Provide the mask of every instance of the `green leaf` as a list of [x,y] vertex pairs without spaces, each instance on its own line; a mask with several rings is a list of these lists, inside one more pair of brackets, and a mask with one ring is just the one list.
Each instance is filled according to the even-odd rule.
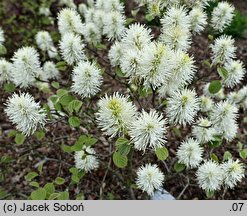
[[151,22],[154,18],[152,14],[147,14],[146,13],[145,18],[148,22]]
[[5,91],[10,93],[14,92],[16,88],[14,84],[12,83],[5,83],[4,85],[4,89]]
[[64,106],[68,106],[70,102],[74,100],[74,97],[68,94],[66,95],[64,95],[60,98],[59,103],[60,103]]
[[31,193],[31,199],[34,200],[45,200],[46,196],[46,190],[44,188],[40,188],[36,190]]
[[174,170],[178,173],[183,171],[186,167],[185,165],[177,162],[174,164]]
[[242,159],[246,159],[247,157],[247,149],[244,149],[240,151],[239,154]]
[[8,195],[8,194],[4,189],[0,188],[0,200],[1,200],[5,199]]
[[45,132],[42,130],[37,131],[35,132],[35,136],[40,142],[45,136]]
[[59,193],[54,193],[50,194],[50,196],[48,198],[48,200],[54,200],[58,198],[59,197]]
[[229,73],[228,72],[225,68],[219,67],[217,69],[218,73],[223,79],[227,79]]
[[126,141],[123,140],[123,138],[121,142],[119,139],[116,141],[117,152],[124,156],[127,156],[129,153],[131,149],[131,145],[129,145],[129,140],[126,139]]
[[78,176],[73,174],[71,177],[72,181],[76,182],[74,183],[79,183],[80,179]]
[[155,150],[155,153],[158,159],[161,160],[166,160],[169,155],[169,153],[167,149],[168,148],[163,147],[161,148],[159,148]]
[[77,168],[73,167],[69,169],[70,173],[75,174],[73,175],[77,175],[79,171],[78,170]]
[[48,197],[55,192],[55,187],[53,183],[48,183],[46,184],[45,184],[44,188],[46,192],[47,196]]
[[58,82],[53,81],[51,84],[53,88],[54,87],[55,89],[59,89],[60,85]]
[[209,61],[208,60],[204,60],[206,61],[203,61],[203,64],[210,68],[211,68],[211,65]]
[[68,90],[64,89],[58,89],[56,92],[56,94],[60,97],[61,97],[68,94]]
[[116,146],[119,146],[124,145],[129,143],[129,140],[124,137],[119,137],[121,138],[118,138],[116,142]]
[[81,121],[78,117],[74,116],[73,116],[69,118],[69,121],[68,121],[71,127],[79,127],[81,122]]
[[4,45],[0,45],[0,55],[4,55],[7,54],[7,50],[5,46]]
[[25,140],[25,136],[21,133],[17,133],[15,137],[15,142],[18,146],[19,145],[23,144]]
[[226,161],[230,159],[231,157],[232,159],[232,154],[228,151],[227,150],[224,154],[223,159],[223,161]]
[[58,185],[60,185],[64,184],[65,180],[64,178],[58,177],[55,179],[55,183]]
[[108,47],[104,44],[101,43],[97,44],[96,44],[95,48],[99,50],[106,50],[107,48]]
[[61,147],[64,152],[69,153],[74,151],[73,148],[73,146],[70,146],[62,144]]
[[221,137],[222,136],[214,136],[215,139],[209,142],[208,145],[212,148],[216,148],[220,146],[221,146],[221,145],[223,141]]
[[30,186],[32,186],[38,188],[39,188],[39,183],[37,182],[32,181],[34,182],[30,182]]
[[211,152],[210,157],[211,159],[216,162],[219,162],[219,160],[216,154],[212,153]]
[[1,157],[1,163],[6,163],[4,164],[12,162],[13,158],[11,156],[5,155]]
[[219,80],[215,80],[211,82],[208,89],[211,94],[215,94],[219,92],[221,90],[222,86],[221,82]]
[[89,135],[88,135],[85,141],[85,145],[87,146],[91,146],[97,143],[98,140],[95,138]]
[[74,110],[77,114],[78,111],[79,113],[79,111],[82,106],[82,102],[78,100],[75,100],[71,101],[68,105],[68,109],[71,114]]
[[12,130],[8,132],[8,136],[9,138],[14,137],[16,137],[14,136],[18,133],[17,132],[16,130]]
[[57,196],[57,200],[69,200],[69,193],[67,192],[60,192],[58,198]]
[[57,69],[62,71],[66,70],[67,65],[65,61],[61,61],[57,63],[56,66]]
[[214,191],[208,190],[207,189],[206,194],[207,198],[212,198],[214,195]]
[[120,168],[123,168],[127,166],[128,160],[126,156],[122,155],[118,152],[115,152],[113,155],[113,161],[116,166]]
[[27,181],[31,181],[40,174],[36,173],[38,172],[29,172],[25,177],[26,182]]
[[117,76],[123,78],[121,77],[125,77],[125,75],[119,67],[118,68],[117,66],[116,71]]

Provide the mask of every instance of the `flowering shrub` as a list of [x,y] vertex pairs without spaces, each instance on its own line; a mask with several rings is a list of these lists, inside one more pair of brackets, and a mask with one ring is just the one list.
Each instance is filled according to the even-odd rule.
[[[0,60],[0,84],[8,96],[4,102],[4,114],[7,118],[4,123],[13,125],[11,130],[3,131],[9,138],[13,137],[16,144],[15,149],[25,148],[29,152],[36,152],[32,158],[34,163],[25,172],[25,182],[29,182],[31,190],[23,198],[40,199],[83,199],[85,178],[96,182],[99,195],[94,199],[114,198],[116,191],[103,195],[107,185],[107,176],[114,176],[114,184],[128,192],[128,198],[148,199],[164,188],[172,193],[166,181],[182,179],[183,185],[177,186],[181,192],[176,198],[189,198],[183,196],[191,186],[206,193],[201,198],[224,198],[228,188],[233,189],[242,185],[245,180],[245,165],[247,156],[245,127],[246,125],[247,91],[244,63],[237,58],[237,47],[232,36],[224,34],[224,30],[230,25],[234,17],[235,9],[233,5],[225,1],[219,1],[208,16],[206,12],[211,0],[175,0],[139,0],[133,2],[132,15],[127,14],[125,7],[128,1],[110,0],[87,1],[78,5],[72,1],[60,0],[57,13],[57,20],[53,20],[49,7],[44,4],[39,9],[39,14],[49,18],[52,22],[59,39],[55,42],[50,30],[40,29],[33,38],[32,44],[21,46],[13,54],[12,58],[4,57]],[[206,35],[208,27],[218,36],[208,35],[207,41],[211,56],[199,61],[191,49],[195,38],[202,34]],[[56,177],[44,178],[43,169],[51,161],[59,165],[54,169],[59,169]],[[0,172],[3,179],[9,175],[7,152],[2,151],[1,160],[5,167]],[[0,27],[0,42],[1,50],[5,49],[5,32]],[[56,155],[48,155],[46,151],[53,148]],[[199,65],[205,69],[202,74],[199,70]],[[222,197],[217,192],[223,189]],[[94,194],[93,188],[88,193]],[[191,194],[192,199],[198,194]],[[37,154],[42,149],[43,154]]]

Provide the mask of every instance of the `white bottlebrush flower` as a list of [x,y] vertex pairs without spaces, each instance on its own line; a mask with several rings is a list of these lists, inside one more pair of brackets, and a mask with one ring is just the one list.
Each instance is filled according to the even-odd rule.
[[226,77],[223,81],[226,86],[231,88],[238,84],[242,80],[244,76],[246,71],[245,70],[241,61],[237,60],[232,60],[228,62],[224,65],[224,67],[227,71],[228,72]]
[[97,114],[96,112],[97,117],[97,121],[99,126],[105,133],[106,134],[112,137],[126,133],[128,128],[135,119],[136,111],[137,110],[133,103],[128,101],[128,97],[126,97],[116,92],[111,96],[107,96],[107,95],[98,102],[99,110]]
[[21,88],[25,88],[30,86],[31,85],[35,82],[35,78],[39,75],[42,69],[41,68],[40,64],[39,55],[37,51],[32,47],[22,47],[15,52],[13,58],[12,57],[13,65],[13,82],[14,82],[16,86],[20,86]]
[[75,5],[74,0],[59,0],[59,5],[64,5],[70,8],[75,9],[77,8],[76,3]]
[[219,101],[221,102],[217,103],[215,107],[211,116],[211,121],[215,128],[217,133],[223,136],[226,140],[230,141],[236,136],[238,127],[236,123],[237,115],[238,110],[237,107],[227,101]]
[[47,7],[42,6],[40,7],[39,8],[39,14],[41,15],[45,15],[43,16],[49,17],[51,14],[51,12],[49,8]]
[[212,16],[211,25],[213,28],[215,30],[219,32],[223,32],[226,27],[230,25],[233,19],[234,15],[234,10],[235,10],[234,6],[230,4],[227,2],[219,2],[217,6],[214,9],[212,13]]
[[137,176],[136,183],[139,189],[140,189],[148,193],[148,195],[152,195],[153,194],[155,190],[157,190],[161,188],[164,181],[165,176],[164,175],[160,170],[156,164],[152,165],[150,164],[146,164],[146,165],[139,168],[137,172]]
[[138,70],[140,70],[140,68],[141,62],[140,64],[141,58],[141,53],[138,51],[134,49],[127,49],[124,54],[120,60],[120,67],[122,71],[125,75],[127,77],[131,78],[131,79],[137,76]]
[[92,171],[92,170],[96,170],[99,166],[99,162],[97,157],[95,155],[96,153],[94,149],[90,147],[83,146],[83,149],[80,151],[76,151],[74,155],[75,162],[75,166],[78,170],[82,170],[86,172],[86,173]]
[[152,15],[153,17],[160,16],[161,14],[161,10],[163,9],[162,6],[163,6],[161,1],[159,0],[155,0],[157,1],[150,1],[148,5],[148,14]]
[[50,32],[44,31],[39,31],[36,35],[35,37],[36,43],[41,50],[43,51],[47,51],[52,47],[54,46],[53,43],[52,39],[49,33]]
[[104,20],[104,27],[103,32],[109,40],[120,39],[122,36],[125,30],[125,15],[124,17],[121,13],[114,11],[112,11],[107,14]]
[[4,33],[1,27],[0,28],[0,45],[3,45],[1,44],[5,41],[4,34]]
[[12,63],[9,62],[4,59],[0,59],[0,86],[6,82],[8,82],[12,80],[12,72],[13,68]]
[[140,24],[140,23],[137,23],[130,25],[128,29],[126,30],[124,35],[122,39],[124,49],[125,47],[129,47],[140,51],[141,50],[147,45],[150,43],[153,36],[151,34],[151,30],[143,25]]
[[[114,11],[122,13],[124,12],[124,7],[122,3],[121,4],[120,0],[106,0],[108,1],[102,0],[98,0],[96,3],[96,8],[99,9],[103,10],[108,13],[109,12]],[[101,5],[101,9],[100,7]]]
[[239,102],[240,104],[243,98],[241,94],[240,95],[239,91],[237,91],[239,92],[236,91],[228,93],[227,98],[228,101],[233,104],[237,106],[238,106]]
[[58,52],[56,48],[57,47],[52,46],[54,47],[50,47],[50,49],[48,51],[48,56],[52,59],[58,57]]
[[155,89],[165,83],[171,75],[170,72],[172,69],[173,64],[174,66],[173,59],[170,58],[173,54],[170,48],[161,43],[153,43],[153,42],[148,45],[142,50],[142,54],[140,57],[140,67],[138,71],[137,72],[140,78],[141,77],[144,81],[144,86],[148,88],[150,87],[150,85]]
[[191,83],[195,74],[196,70],[194,64],[194,62],[193,57],[191,57],[187,54],[181,51],[175,51],[170,60],[171,64],[167,64],[168,69],[171,65],[170,73],[169,77],[166,83],[163,84],[159,90],[159,93],[161,97],[165,97],[166,95],[170,95],[182,88]]
[[175,92],[168,98],[168,102],[166,110],[167,116],[170,123],[175,124],[181,124],[184,126],[187,124],[191,124],[194,120],[195,114],[196,116],[198,109],[199,111],[199,100],[196,95],[196,92],[193,90],[186,89],[179,91]]
[[169,45],[172,49],[177,50],[187,51],[189,49],[191,42],[191,33],[185,29],[180,27],[181,26],[177,26],[164,30],[160,36],[160,40],[167,45]]
[[223,172],[221,166],[216,163],[217,162],[211,161],[207,161],[199,167],[197,172],[196,174],[199,185],[203,190],[208,191],[214,191],[220,189],[221,186],[223,182]]
[[58,27],[59,31],[62,35],[67,33],[72,32],[76,34],[81,34],[82,28],[83,30],[83,25],[79,14],[76,10],[69,8],[65,8],[60,11],[58,15]]
[[164,16],[161,20],[162,27],[163,31],[165,31],[173,27],[176,27],[188,29],[190,28],[190,18],[189,18],[187,9],[183,6],[174,6],[169,8],[168,8]]
[[195,7],[190,11],[189,15],[190,17],[190,21],[191,29],[194,34],[198,34],[198,33],[202,32],[207,24],[207,15],[203,10],[203,9]]
[[222,169],[224,173],[224,183],[227,187],[232,188],[237,185],[237,183],[241,181],[245,176],[245,171],[244,164],[240,163],[239,160],[234,161],[231,159],[229,159],[229,160],[221,165]]
[[203,96],[200,97],[200,110],[203,112],[208,112],[212,110],[214,104],[213,100],[209,97],[203,95]]
[[99,30],[101,35],[102,33],[103,35],[104,26],[104,22],[105,18],[108,14],[105,12],[101,10],[95,10],[93,18],[93,21]]
[[79,35],[76,35],[72,33],[66,33],[68,34],[64,34],[61,41],[60,42],[60,46],[61,54],[64,60],[70,65],[71,65],[80,61],[82,61],[85,59],[84,50],[84,45]]
[[89,62],[85,61],[86,62],[79,62],[77,66],[73,69],[72,82],[73,80],[72,88],[71,86],[72,91],[80,95],[82,98],[94,96],[95,94],[99,92],[101,84],[103,79],[101,75],[100,69],[99,69],[93,64]]
[[200,118],[197,122],[195,126],[193,126],[192,131],[193,136],[202,144],[206,143],[210,141],[214,140],[214,135],[216,135],[216,132],[211,122],[206,118]]
[[95,45],[99,43],[100,43],[101,39],[101,35],[100,31],[97,26],[93,23],[91,22],[89,22],[84,24],[83,35],[86,42],[90,44],[95,44]]
[[51,79],[55,79],[59,77],[59,72],[57,68],[56,67],[55,63],[51,61],[46,61],[43,66],[43,70],[40,76],[41,80],[47,81]]
[[95,8],[88,8],[85,13],[84,18],[85,16],[85,23],[88,23],[93,21],[94,23],[96,10]]
[[26,93],[22,93],[19,95],[15,93],[10,97],[8,99],[6,105],[5,112],[12,123],[16,125],[17,130],[21,131],[25,136],[28,136],[34,133],[39,126],[43,127],[46,121],[46,117],[45,110],[42,109],[39,104],[35,102],[33,97],[30,94]]
[[124,55],[124,50],[121,42],[115,42],[111,47],[108,54],[108,57],[110,61],[112,66],[114,67],[119,65],[120,63],[120,61]]
[[87,5],[84,3],[80,3],[78,6],[78,10],[81,15],[84,16],[85,16],[86,13],[88,9]]
[[233,40],[231,36],[221,35],[223,36],[218,37],[210,47],[211,47],[212,51],[212,59],[214,64],[223,64],[230,61],[231,59],[235,58],[236,47],[234,45],[234,38]]
[[183,141],[181,145],[179,147],[177,152],[178,162],[183,164],[186,165],[187,168],[197,168],[203,159],[202,157],[203,153],[203,149],[198,141],[191,138],[190,138],[185,141]]
[[153,149],[159,148],[163,146],[166,141],[165,138],[166,126],[166,121],[161,114],[160,114],[154,110],[152,110],[148,113],[143,110],[136,120],[133,121],[130,127],[129,134],[134,145],[135,149],[144,151],[149,147]]

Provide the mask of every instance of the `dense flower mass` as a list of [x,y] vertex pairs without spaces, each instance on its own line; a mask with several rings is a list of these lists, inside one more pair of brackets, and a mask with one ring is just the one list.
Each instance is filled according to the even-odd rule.
[[165,126],[166,122],[160,114],[153,110],[152,110],[148,113],[142,110],[142,112],[139,116],[132,124],[130,128],[130,132],[129,133],[136,149],[145,151],[147,147],[150,147],[154,149],[162,147],[166,141],[165,140],[164,134],[166,130]]
[[156,164],[152,165],[150,164],[146,164],[146,165],[139,168],[137,172],[137,178],[136,183],[138,187],[139,188],[151,195],[155,192],[153,191],[156,190],[160,189],[164,181],[164,175],[159,169]]
[[8,117],[12,123],[16,125],[17,130],[21,131],[24,134],[28,136],[34,133],[39,126],[43,127],[46,121],[46,115],[44,110],[40,107],[39,103],[36,103],[31,95],[27,93],[23,93],[19,94],[15,94],[7,100],[5,112]]

